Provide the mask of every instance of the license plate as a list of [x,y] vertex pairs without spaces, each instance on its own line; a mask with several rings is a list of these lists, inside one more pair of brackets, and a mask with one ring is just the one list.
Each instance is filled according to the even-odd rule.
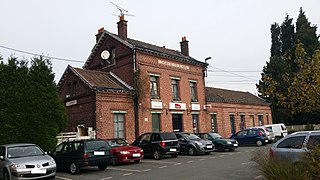
[[171,153],[172,152],[176,152],[177,150],[173,148],[170,148]]
[[45,170],[37,169],[33,169],[32,171],[31,169],[31,174],[46,174],[46,170],[44,169]]
[[208,149],[212,149],[212,145],[208,145],[207,147]]
[[140,153],[136,153],[132,154],[132,157],[140,157],[141,156]]
[[233,144],[233,146],[238,146],[238,144]]
[[105,155],[105,152],[103,151],[94,151],[94,155]]

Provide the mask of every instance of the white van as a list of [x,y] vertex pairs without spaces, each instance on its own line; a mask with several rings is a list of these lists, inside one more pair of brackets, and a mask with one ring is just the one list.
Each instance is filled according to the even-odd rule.
[[287,129],[285,125],[282,123],[278,123],[280,124],[274,124],[264,125],[264,127],[268,129],[272,129],[272,131],[274,135],[275,139],[274,140],[275,142],[282,138],[283,137],[285,137],[288,133],[287,134]]

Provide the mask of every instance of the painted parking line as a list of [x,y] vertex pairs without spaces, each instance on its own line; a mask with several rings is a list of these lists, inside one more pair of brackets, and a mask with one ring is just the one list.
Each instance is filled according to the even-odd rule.
[[215,159],[217,157],[211,157],[208,159]]
[[144,169],[146,170],[142,170],[142,172],[145,172],[153,170],[151,169]]
[[189,158],[194,159],[211,159],[211,157],[209,156],[179,156],[179,158],[188,158],[191,159]]
[[174,166],[183,164],[181,163],[178,163],[174,164]]
[[226,155],[219,155],[219,157],[224,157]]
[[199,159],[199,161],[202,161],[206,159],[201,158],[203,159]]
[[157,167],[160,169],[168,167],[169,166],[159,166],[161,167]]
[[141,170],[129,169],[117,168],[109,167],[106,169],[110,170],[108,169],[113,170],[123,171],[134,172],[143,172]]
[[189,161],[186,163],[193,163],[195,161]]
[[157,163],[162,164],[160,163],[167,164],[176,164],[181,162],[177,162],[165,161],[155,161],[149,160],[145,160],[141,162],[146,163]]
[[105,178],[100,179],[102,180],[108,180],[114,178],[112,177],[107,177]]
[[71,179],[59,176],[55,176],[56,179],[69,180],[73,180]]
[[125,173],[127,174],[123,174],[123,176],[128,176],[134,174],[132,173]]

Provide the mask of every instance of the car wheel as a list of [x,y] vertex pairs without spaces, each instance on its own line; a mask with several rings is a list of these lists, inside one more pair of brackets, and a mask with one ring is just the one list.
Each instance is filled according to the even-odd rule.
[[189,155],[192,156],[196,154],[195,148],[193,147],[189,147],[188,152]]
[[103,164],[105,165],[98,165],[99,170],[103,171],[107,169],[107,164]]
[[117,165],[119,164],[119,161],[116,155],[114,155],[112,159],[112,165],[116,166]]
[[154,159],[158,160],[162,158],[162,155],[160,151],[159,150],[155,150],[153,154]]
[[216,146],[216,147],[219,152],[225,151],[225,149],[223,145],[219,144]]
[[6,170],[4,170],[3,175],[3,180],[10,180],[10,176],[8,171]]
[[73,163],[71,163],[69,167],[69,169],[70,173],[74,175],[79,174],[80,170],[79,166],[77,164]]
[[178,157],[178,153],[173,153],[175,154],[171,154],[171,157],[175,158]]
[[212,152],[205,152],[206,155],[210,154]]
[[260,140],[257,140],[256,143],[257,146],[262,146],[263,144],[264,143]]
[[236,150],[234,149],[229,149],[230,152]]
[[139,160],[134,160],[134,163],[139,163],[141,161]]

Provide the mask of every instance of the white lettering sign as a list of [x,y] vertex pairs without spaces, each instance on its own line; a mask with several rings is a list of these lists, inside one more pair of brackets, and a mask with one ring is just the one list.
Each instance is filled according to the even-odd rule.
[[189,70],[190,67],[186,65],[174,63],[166,61],[160,60],[158,60],[158,63],[161,64],[165,65],[179,68]]
[[200,104],[191,104],[191,109],[194,110],[200,110]]
[[76,105],[77,104],[77,100],[74,100],[66,102],[66,106],[68,107],[69,106]]
[[162,109],[163,105],[162,107],[162,102],[156,101],[151,101],[151,108],[156,109]]
[[184,103],[170,103],[169,106],[170,109],[179,110],[186,110],[186,104]]

